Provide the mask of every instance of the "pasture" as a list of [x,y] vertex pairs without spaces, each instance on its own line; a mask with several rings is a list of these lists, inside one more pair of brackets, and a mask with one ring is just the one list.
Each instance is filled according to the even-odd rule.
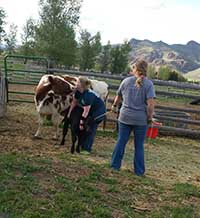
[[70,155],[70,137],[68,134],[66,146],[61,147],[55,146],[56,142],[51,139],[53,131],[50,127],[45,127],[45,137],[41,140],[37,140],[31,139],[37,128],[37,118],[34,106],[33,104],[9,103],[6,117],[1,119],[0,132],[0,217],[35,218],[76,218],[74,217],[119,218],[137,217],[160,218],[170,217],[177,218],[200,218],[200,212],[200,141],[183,138],[171,137],[159,137],[154,140],[147,140],[145,144],[146,162],[146,173],[145,177],[137,177],[132,174],[132,160],[133,148],[131,139],[127,147],[122,170],[118,172],[110,170],[109,163],[114,144],[116,140],[116,134],[112,132],[104,132],[99,129],[94,146],[94,152],[89,156],[74,154],[76,155]]
[[[49,125],[44,128],[44,138],[40,140],[33,139],[37,126],[37,116],[34,104],[26,103],[19,103],[10,101],[7,108],[7,115],[0,120],[0,217],[7,218],[135,218],[200,218],[200,141],[179,137],[160,136],[153,140],[146,139],[145,146],[146,172],[145,177],[134,177],[132,165],[133,157],[133,136],[127,146],[122,169],[119,173],[108,168],[117,135],[114,131],[115,127],[114,123],[108,123],[106,132],[99,128],[94,145],[94,150],[90,156],[79,154],[71,155],[70,150],[71,142],[69,134],[67,137],[66,146],[58,147],[59,142],[52,139],[54,131]],[[17,62],[16,73],[11,66],[8,75],[10,80],[9,87],[9,100],[33,102],[34,83],[38,82],[41,74],[27,71],[30,67]],[[189,105],[190,98],[174,98],[170,96],[159,96],[156,101],[156,105],[199,110],[198,106]],[[156,86],[157,91],[171,92],[199,96],[199,90],[181,90],[175,87]],[[120,82],[106,77],[107,82],[117,86]],[[199,120],[199,112],[190,115],[192,120]],[[188,128],[199,130],[199,126],[187,125]],[[116,114],[109,114],[109,118],[115,118]],[[110,96],[112,99],[115,91],[111,90]],[[33,83],[28,85],[23,82]],[[26,72],[20,72],[22,68]],[[19,92],[25,94],[20,96]]]

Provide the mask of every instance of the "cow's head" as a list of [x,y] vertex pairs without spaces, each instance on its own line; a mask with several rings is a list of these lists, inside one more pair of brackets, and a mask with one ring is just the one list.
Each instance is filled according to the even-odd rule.
[[78,77],[75,77],[67,75],[62,75],[63,79],[68,82],[74,86],[76,86],[78,81]]
[[65,95],[69,95],[71,93],[75,90],[75,86],[70,83],[62,78],[63,77],[50,75],[48,78],[51,85],[52,89],[53,90],[55,94],[65,96]]

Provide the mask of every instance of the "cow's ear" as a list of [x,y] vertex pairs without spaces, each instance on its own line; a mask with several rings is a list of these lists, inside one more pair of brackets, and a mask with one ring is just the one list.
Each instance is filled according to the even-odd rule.
[[52,75],[48,77],[49,82],[52,84],[53,84],[54,80]]
[[70,87],[73,92],[76,91],[76,86],[72,85],[70,85]]

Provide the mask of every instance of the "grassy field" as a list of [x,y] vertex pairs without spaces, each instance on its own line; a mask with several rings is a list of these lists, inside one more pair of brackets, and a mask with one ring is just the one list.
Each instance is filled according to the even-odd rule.
[[0,217],[25,218],[95,218],[166,218],[170,217],[175,218],[200,218],[200,141],[191,140],[183,138],[169,137],[159,137],[154,140],[147,140],[145,144],[146,164],[146,175],[143,177],[136,177],[133,173],[132,163],[133,149],[133,139],[131,139],[127,146],[122,169],[118,172],[112,171],[109,167],[109,163],[114,145],[116,141],[116,133],[112,132],[104,132],[99,129],[94,146],[93,152],[90,156],[80,155],[72,155],[69,153],[70,147],[69,135],[66,144],[63,148],[56,145],[59,144],[51,139],[53,131],[51,127],[46,127],[44,131],[44,139],[34,141],[32,137],[37,127],[37,118],[33,104],[9,104],[6,118],[0,120],[0,147],[1,151],[0,158]]
[[200,81],[200,68],[197,69],[193,71],[191,71],[184,75],[185,78],[192,81]]

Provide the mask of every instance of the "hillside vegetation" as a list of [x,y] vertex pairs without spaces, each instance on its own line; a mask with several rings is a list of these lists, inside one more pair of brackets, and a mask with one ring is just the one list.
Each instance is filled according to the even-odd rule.
[[191,71],[183,76],[185,77],[185,78],[192,81],[200,81],[200,68],[197,69],[193,71]]
[[146,60],[153,65],[158,67],[161,66],[166,65],[172,68],[173,69],[180,71],[178,72],[186,73],[190,71],[195,70],[200,67],[200,44],[194,41],[189,41],[186,45],[180,44],[176,44],[170,45],[166,43],[161,41],[155,42],[153,42],[149,40],[138,40],[134,38],[130,40],[131,48],[132,48],[131,55],[131,59],[135,60],[139,58],[142,58]]

